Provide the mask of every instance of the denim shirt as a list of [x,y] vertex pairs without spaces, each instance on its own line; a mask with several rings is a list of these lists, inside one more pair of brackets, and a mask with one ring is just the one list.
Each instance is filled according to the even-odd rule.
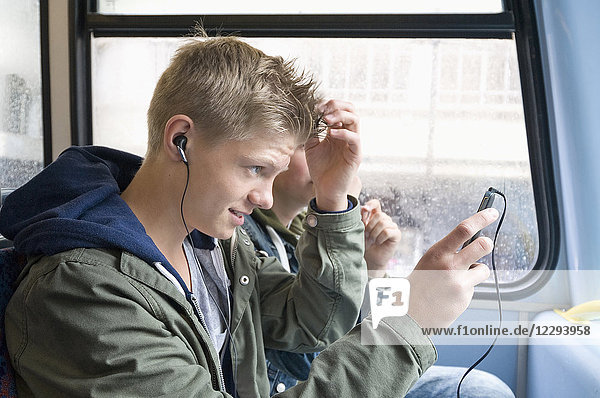
[[[287,352],[271,349],[265,349],[265,355],[267,359],[267,371],[270,383],[271,391],[271,395],[281,392],[297,384],[298,381],[306,380],[309,373],[312,360],[316,357],[317,353],[308,353],[304,354]],[[263,251],[262,255],[273,256],[279,258],[279,254],[265,227],[251,217],[245,217],[244,228],[253,242],[257,251]],[[298,273],[298,262],[294,253],[295,245],[282,239],[288,257],[291,273]]]

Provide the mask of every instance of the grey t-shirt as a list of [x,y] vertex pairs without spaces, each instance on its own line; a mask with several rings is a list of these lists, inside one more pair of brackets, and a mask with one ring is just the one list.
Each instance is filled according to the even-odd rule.
[[221,352],[227,336],[227,327],[230,321],[230,302],[228,293],[230,282],[224,267],[224,262],[220,248],[217,244],[213,250],[195,249],[192,253],[192,247],[186,238],[183,247],[190,269],[192,292],[197,298],[211,338],[217,352]]

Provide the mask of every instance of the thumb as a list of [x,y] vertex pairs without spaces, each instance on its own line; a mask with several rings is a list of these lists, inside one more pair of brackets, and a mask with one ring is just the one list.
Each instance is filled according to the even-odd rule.
[[470,282],[471,286],[475,286],[485,281],[489,277],[491,272],[488,266],[482,263],[474,263],[467,271],[467,275],[466,279]]

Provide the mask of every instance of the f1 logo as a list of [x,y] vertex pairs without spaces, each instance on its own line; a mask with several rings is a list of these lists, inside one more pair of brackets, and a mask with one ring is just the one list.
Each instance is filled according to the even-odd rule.
[[404,278],[374,278],[369,283],[369,291],[373,328],[376,329],[379,323],[384,317],[401,316],[405,315],[408,310],[410,288],[410,284],[408,280]]
[[[386,292],[391,291],[391,287],[388,286],[382,287],[381,286],[376,288],[377,290],[377,301],[376,306],[383,306],[384,299],[388,299],[391,297]],[[402,297],[403,291],[396,291],[391,294],[395,297],[395,301],[390,304],[393,306],[401,306],[405,304],[402,301]]]

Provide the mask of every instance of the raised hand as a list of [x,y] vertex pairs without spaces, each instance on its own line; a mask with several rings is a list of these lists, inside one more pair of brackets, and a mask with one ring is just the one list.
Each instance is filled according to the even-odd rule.
[[324,137],[316,135],[308,140],[305,145],[306,158],[310,173],[314,184],[317,206],[322,211],[342,211],[348,207],[347,196],[361,161],[361,146],[359,132],[359,119],[353,108],[352,104],[342,101],[330,100],[319,105],[317,110],[322,114],[322,119],[328,126]]
[[361,207],[361,214],[362,220],[365,226],[365,258],[370,276],[375,277],[383,276],[390,260],[396,251],[401,239],[401,233],[397,225],[392,221],[391,217],[382,211],[380,202],[376,199],[371,199]]
[[432,246],[424,255],[408,278],[410,282],[410,297],[408,313],[421,327],[445,327],[451,324],[468,306],[471,301],[474,291],[474,287],[488,278],[490,271],[486,265],[475,262],[493,250],[493,244],[490,238],[484,237],[479,237],[465,248],[457,252],[461,246],[477,232],[497,219],[498,213],[496,209],[491,208],[482,211],[461,222],[452,232]]

